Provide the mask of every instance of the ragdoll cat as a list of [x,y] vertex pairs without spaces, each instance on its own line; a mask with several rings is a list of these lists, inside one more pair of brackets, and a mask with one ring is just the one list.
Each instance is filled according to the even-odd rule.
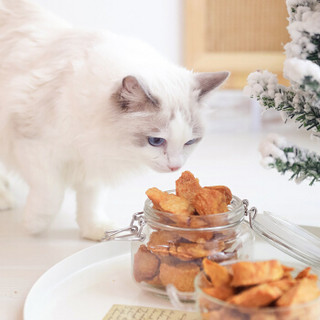
[[89,31],[75,28],[43,11],[33,4],[24,0],[0,0],[0,158],[9,170],[17,171],[30,187],[24,210],[24,226],[30,233],[37,234],[45,231],[60,208],[66,187],[74,188],[77,196],[77,220],[82,236],[97,241],[110,226],[107,217],[97,214],[97,203],[102,186],[116,183],[133,171],[148,167],[160,172],[170,172],[180,168],[203,135],[202,106],[204,97],[226,80],[229,72],[205,73],[195,73],[171,64],[148,46],[136,40],[119,36],[105,31]]

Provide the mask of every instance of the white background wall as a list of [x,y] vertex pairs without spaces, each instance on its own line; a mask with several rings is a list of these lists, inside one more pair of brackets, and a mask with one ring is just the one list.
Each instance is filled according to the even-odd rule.
[[77,26],[95,28],[109,29],[114,32],[136,37],[150,44],[172,61],[182,65],[182,45],[183,23],[183,0],[32,0],[48,9],[60,17],[65,19]]

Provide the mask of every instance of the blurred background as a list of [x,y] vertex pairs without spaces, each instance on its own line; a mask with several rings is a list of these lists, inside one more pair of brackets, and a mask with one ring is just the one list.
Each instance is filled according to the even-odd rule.
[[[231,76],[221,92],[219,91],[209,104],[214,115],[211,120],[213,130],[223,131],[234,130],[260,129],[261,125],[270,125],[281,122],[280,116],[276,113],[270,111],[261,118],[259,106],[253,101],[243,96],[242,90],[245,85],[248,74],[258,69],[270,71],[277,74],[280,82],[286,84],[282,76],[282,69],[284,58],[283,45],[290,40],[286,29],[287,23],[287,12],[285,1],[279,0],[260,1],[252,0],[152,0],[97,0],[93,1],[83,0],[33,0],[76,26],[107,29],[114,32],[131,36],[141,39],[154,47],[171,61],[195,71],[214,71],[227,70],[231,71]],[[238,121],[239,116],[243,121]]]
[[[313,213],[317,205],[318,186],[309,187],[308,182],[298,185],[289,180],[289,176],[283,177],[274,170],[265,170],[260,164],[259,143],[269,133],[278,133],[285,136],[293,143],[316,151],[319,145],[310,139],[310,134],[302,129],[298,129],[294,122],[284,124],[279,113],[274,110],[263,112],[257,102],[242,94],[248,75],[258,69],[270,71],[277,74],[280,84],[288,84],[282,76],[283,63],[285,59],[283,46],[290,40],[287,30],[288,16],[285,0],[144,0],[33,0],[76,26],[88,28],[108,29],[114,32],[135,37],[147,42],[173,62],[195,71],[211,71],[230,70],[231,75],[227,83],[208,102],[208,134],[184,168],[193,171],[204,184],[226,184],[241,197],[249,197],[258,208],[275,212],[297,223],[303,224],[318,225],[319,218]],[[143,190],[151,186],[149,181],[154,181],[153,186],[157,184],[159,188],[171,189],[174,179],[181,175],[181,171],[169,175],[165,175],[151,172],[150,174],[111,191],[112,195],[108,201],[108,211],[122,210],[121,216],[126,220],[134,207],[139,211],[145,197]],[[123,203],[119,206],[118,198],[119,190],[125,194],[130,194],[127,205]],[[72,212],[73,208],[65,211]]]

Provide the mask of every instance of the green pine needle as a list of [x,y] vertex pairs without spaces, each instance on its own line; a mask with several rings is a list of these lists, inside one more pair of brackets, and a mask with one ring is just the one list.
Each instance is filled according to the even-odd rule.
[[307,179],[312,181],[308,184],[312,185],[316,182],[320,182],[320,156],[312,152],[299,148],[295,146],[291,146],[282,149],[288,161],[283,161],[279,158],[275,158],[274,162],[269,164],[270,167],[275,169],[282,174],[288,173],[292,173],[290,180],[302,181]]

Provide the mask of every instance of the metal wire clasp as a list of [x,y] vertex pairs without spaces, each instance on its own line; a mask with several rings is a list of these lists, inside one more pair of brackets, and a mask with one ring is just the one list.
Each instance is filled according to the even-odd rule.
[[[114,230],[106,231],[104,237],[100,241],[121,240],[142,241],[145,239],[145,234],[142,232],[145,225],[145,221],[143,215],[144,212],[138,212],[133,215],[132,218],[131,222],[129,227]],[[134,224],[137,222],[137,225]]]
[[248,209],[249,205],[249,201],[247,199],[243,199],[242,202],[244,206],[245,210],[245,216],[248,216],[249,222],[250,227],[253,228],[252,222],[255,218],[257,213],[257,208],[255,207],[251,207],[253,208]]

